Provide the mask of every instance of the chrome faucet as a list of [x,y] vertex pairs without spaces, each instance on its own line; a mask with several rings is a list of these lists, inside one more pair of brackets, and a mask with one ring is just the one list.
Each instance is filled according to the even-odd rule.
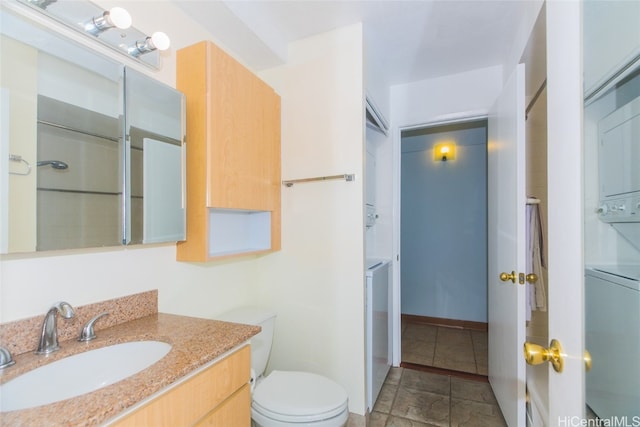
[[90,341],[96,338],[94,330],[94,326],[97,320],[109,314],[107,311],[97,315],[88,321],[83,328],[77,341],[85,342]]
[[66,302],[58,302],[52,306],[46,314],[43,323],[39,344],[35,354],[48,354],[58,350],[59,348],[57,329],[57,314],[59,313],[63,318],[68,319],[73,318],[75,314],[72,306]]
[[15,363],[10,353],[6,348],[2,347],[0,347],[0,369],[3,369],[10,366],[14,365]]

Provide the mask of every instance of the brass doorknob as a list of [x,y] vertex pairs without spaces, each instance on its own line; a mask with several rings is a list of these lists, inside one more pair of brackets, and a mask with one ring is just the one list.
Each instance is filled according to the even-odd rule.
[[592,359],[589,351],[585,349],[583,358],[585,363],[585,371],[588,372],[592,369]]
[[530,273],[526,275],[526,281],[529,283],[533,284],[537,282],[538,278],[538,276],[537,275],[533,273]]
[[539,345],[526,342],[524,344],[524,356],[527,363],[531,365],[537,365],[549,361],[552,365],[555,371],[559,373],[563,372],[563,361],[562,348],[559,341],[552,339],[549,348],[545,348]]
[[499,277],[500,277],[500,280],[505,282],[511,280],[513,284],[514,282],[515,284],[517,276],[515,271],[512,271],[511,274],[504,272],[501,273]]

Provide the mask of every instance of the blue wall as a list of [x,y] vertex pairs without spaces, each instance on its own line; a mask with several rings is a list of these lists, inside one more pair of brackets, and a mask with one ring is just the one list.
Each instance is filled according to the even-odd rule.
[[[486,187],[486,167],[487,151],[486,121],[485,121],[404,132],[402,137],[401,178],[401,295],[402,313],[442,318],[487,322]],[[457,147],[456,160],[443,162],[433,160],[433,145],[446,140],[455,142]]]

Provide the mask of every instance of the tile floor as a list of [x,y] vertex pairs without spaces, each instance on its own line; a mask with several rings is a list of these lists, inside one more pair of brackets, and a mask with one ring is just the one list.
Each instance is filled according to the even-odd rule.
[[487,332],[474,330],[462,329],[402,321],[402,362],[464,372],[486,376],[488,372],[487,367]]
[[[487,332],[430,325],[403,321],[402,328],[402,353],[403,365],[411,367],[391,368],[367,423],[366,427],[431,427],[435,426],[454,427],[462,426],[477,427],[504,427],[506,424],[487,379]],[[348,427],[362,427],[365,420],[349,420]]]
[[367,424],[368,427],[418,427],[441,426],[450,427],[457,426],[500,427],[506,425],[488,382],[464,379],[455,376],[443,375],[404,368],[392,368],[387,377]]

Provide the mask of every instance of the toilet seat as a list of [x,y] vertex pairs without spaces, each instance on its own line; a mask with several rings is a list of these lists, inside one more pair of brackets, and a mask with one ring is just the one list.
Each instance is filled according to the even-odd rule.
[[348,396],[342,387],[328,378],[308,372],[286,371],[274,371],[256,386],[253,396],[252,412],[260,418],[265,417],[271,420],[286,423],[320,423],[325,420],[336,418],[336,425],[342,425],[348,418]]

